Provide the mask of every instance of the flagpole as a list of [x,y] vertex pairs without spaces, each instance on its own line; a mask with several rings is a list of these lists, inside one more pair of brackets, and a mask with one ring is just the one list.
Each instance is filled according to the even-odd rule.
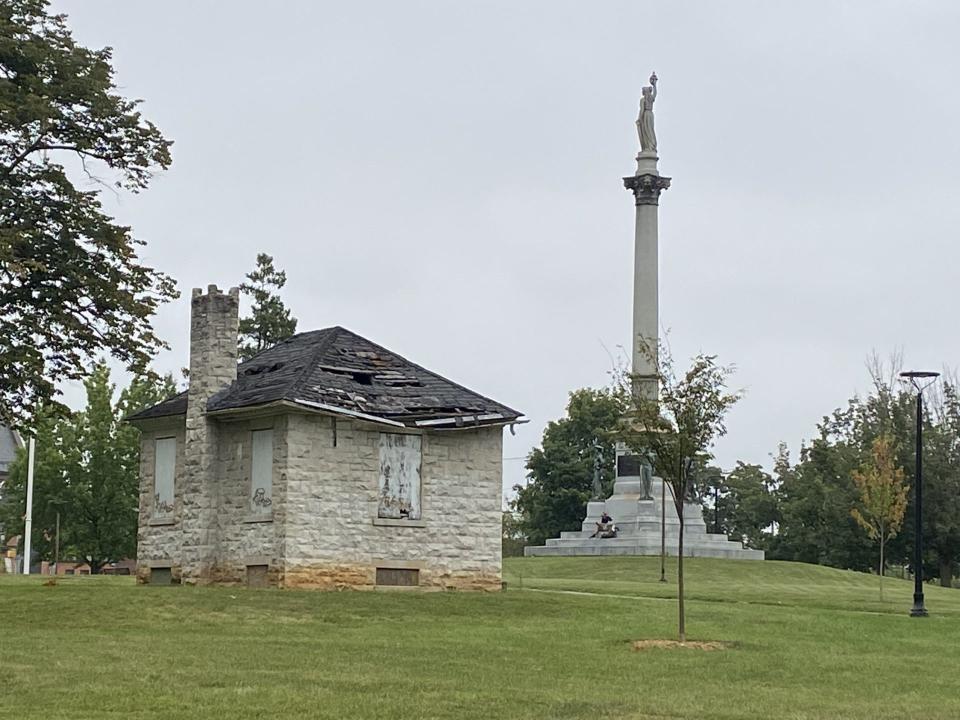
[[27,485],[26,510],[24,537],[24,559],[23,574],[30,575],[31,553],[32,518],[34,471],[35,439],[30,437],[28,443],[28,462]]

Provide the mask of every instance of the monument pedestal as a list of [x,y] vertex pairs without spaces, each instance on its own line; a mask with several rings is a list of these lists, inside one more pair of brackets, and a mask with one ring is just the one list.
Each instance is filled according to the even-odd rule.
[[[613,495],[605,501],[588,502],[587,514],[580,531],[562,532],[559,538],[548,539],[545,546],[525,547],[524,556],[638,555],[649,556],[659,555],[661,550],[661,504],[663,493],[667,493],[665,511],[666,555],[677,556],[680,524],[669,486],[658,477],[653,480],[653,500],[641,500],[639,491],[640,481],[638,477],[634,480],[619,480],[615,483]],[[684,556],[764,560],[764,551],[743,548],[741,543],[729,540],[724,534],[708,533],[699,504],[684,503]],[[591,538],[604,510],[612,517],[617,530],[617,538]]]
[[[670,486],[660,478],[651,478],[648,494],[640,463],[623,461],[632,456],[618,449],[617,466],[618,474],[612,495],[604,501],[588,502],[586,516],[579,531],[562,532],[559,538],[548,539],[545,546],[525,547],[524,556],[631,555],[659,555],[661,550],[661,526],[665,527],[666,553],[675,557],[678,553],[680,523]],[[729,540],[725,535],[707,532],[700,504],[686,502],[684,506],[684,556],[764,560],[764,551],[743,548],[741,543]],[[610,515],[617,530],[616,538],[591,538],[604,511]],[[665,494],[666,505],[662,507]]]

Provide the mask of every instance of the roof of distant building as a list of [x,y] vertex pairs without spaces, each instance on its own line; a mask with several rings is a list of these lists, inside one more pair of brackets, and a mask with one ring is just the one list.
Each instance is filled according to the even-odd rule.
[[18,433],[14,430],[4,425],[0,425],[0,473],[6,473],[16,456],[17,450],[23,447],[23,443]]
[[[344,328],[338,326],[294,335],[238,365],[238,380],[208,400],[207,412],[220,413],[284,401],[323,411],[337,412],[411,426],[424,425],[501,424],[521,418],[521,413],[442,377]],[[128,418],[134,420],[186,414],[187,393],[183,392]]]

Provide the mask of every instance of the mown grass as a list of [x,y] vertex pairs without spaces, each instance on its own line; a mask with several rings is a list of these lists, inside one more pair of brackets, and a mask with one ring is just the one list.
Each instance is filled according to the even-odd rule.
[[733,648],[712,653],[689,649],[633,651],[632,640],[675,636],[674,584],[658,584],[658,561],[653,558],[529,558],[506,561],[507,590],[502,593],[335,593],[219,588],[137,587],[125,579],[75,578],[47,588],[36,578],[0,578],[0,718],[53,718],[397,718],[960,718],[960,591],[927,587],[928,619],[908,618],[912,585],[888,578],[884,603],[877,598],[876,577],[790,563],[688,560],[688,631],[692,639],[731,641]]

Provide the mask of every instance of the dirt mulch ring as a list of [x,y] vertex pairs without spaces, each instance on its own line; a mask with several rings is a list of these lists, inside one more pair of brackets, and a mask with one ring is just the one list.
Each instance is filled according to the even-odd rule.
[[705,651],[712,651],[725,650],[734,647],[733,643],[718,641],[692,641],[682,642],[671,640],[639,640],[633,641],[632,646],[634,650],[639,651],[655,648],[668,649],[684,648],[697,649]]

